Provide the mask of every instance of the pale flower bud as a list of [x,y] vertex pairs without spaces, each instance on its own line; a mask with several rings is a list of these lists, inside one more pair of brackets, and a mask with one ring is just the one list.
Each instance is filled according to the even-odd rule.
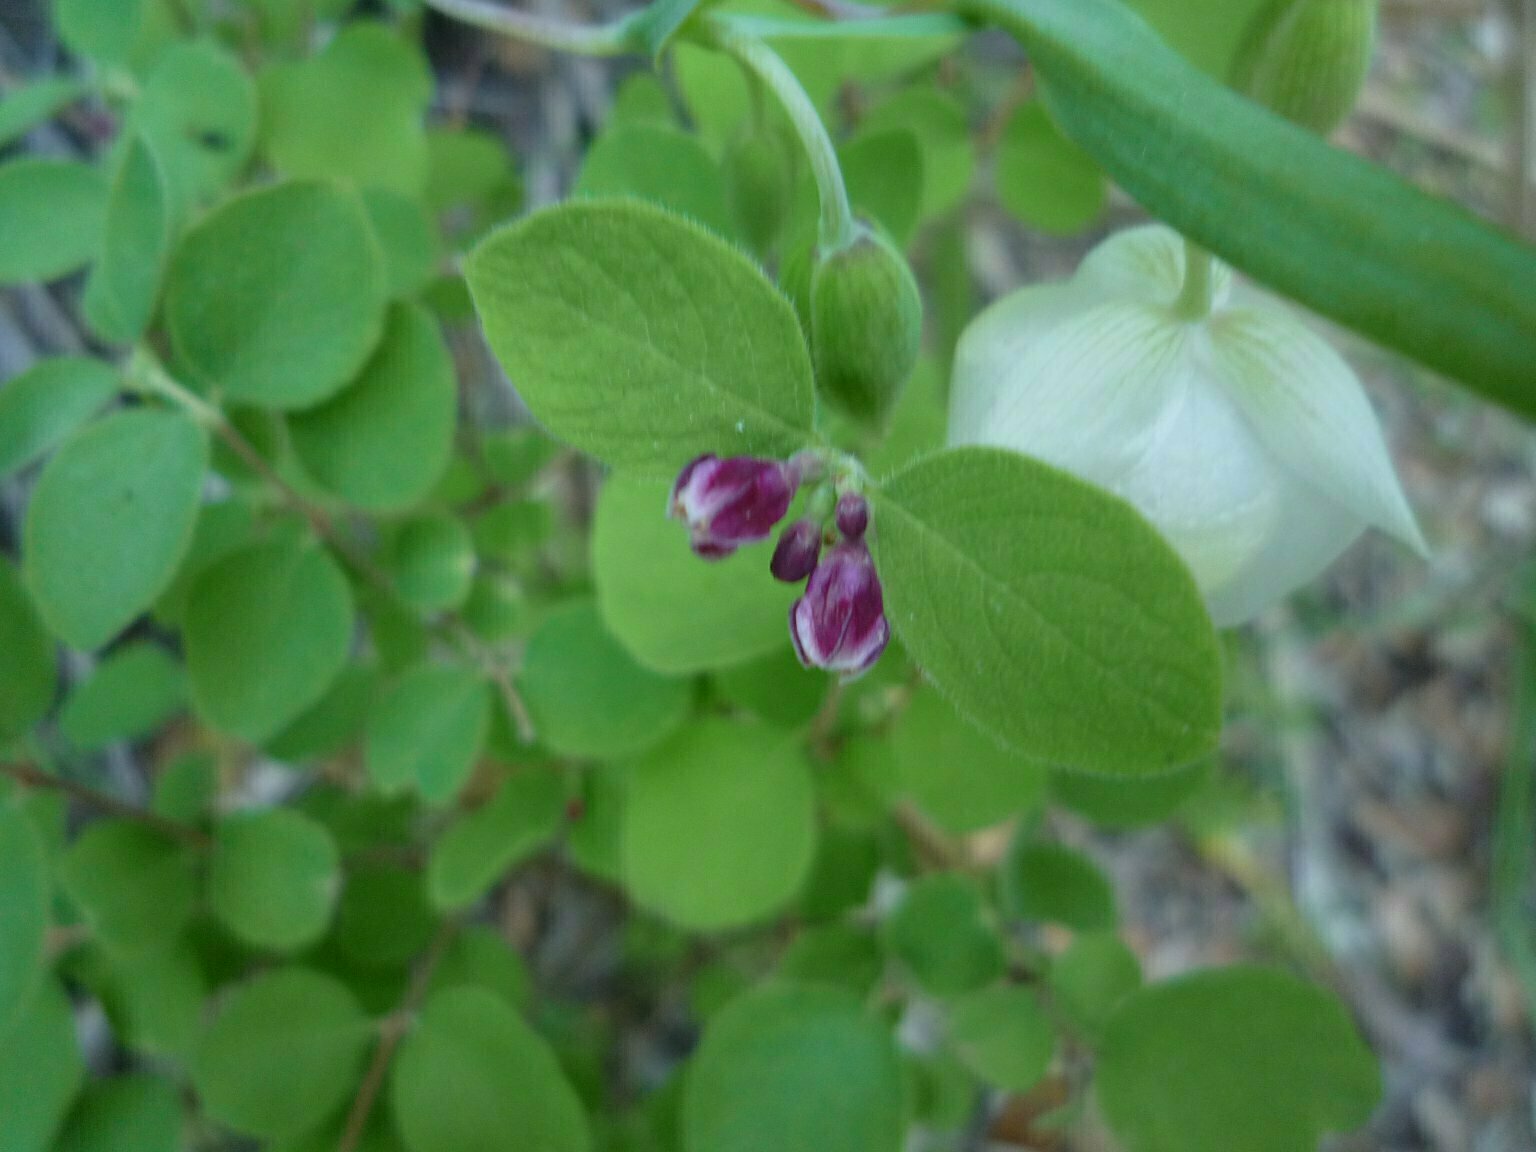
[[1393,469],[1375,417],[1356,375],[1333,349],[1276,300],[1233,287],[1226,269],[1216,269],[1214,308],[1203,320],[1186,320],[1174,308],[1184,277],[1185,245],[1171,229],[1153,225],[1116,235],[1093,252],[1072,282],[1027,288],[995,304],[972,323],[957,349],[952,389],[949,442],[1006,447],[1053,464],[1126,499],[1158,528],[1191,569],[1218,626],[1238,625],[1318,575],[1370,525],[1424,553],[1426,547]]

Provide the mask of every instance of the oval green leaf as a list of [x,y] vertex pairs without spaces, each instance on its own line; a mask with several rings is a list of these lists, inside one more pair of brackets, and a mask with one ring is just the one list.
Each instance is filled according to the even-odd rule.
[[710,1020],[686,1081],[683,1106],[684,1149],[691,1152],[898,1152],[903,1146],[904,1130],[902,1077],[894,1045],[884,1024],[866,1011],[856,995],[829,987],[789,984],[762,988],[741,996]]
[[112,414],[70,438],[46,466],[32,495],[25,526],[24,547],[27,580],[46,624],[67,643],[82,650],[94,649],[113,637],[149,606],[168,585],[192,538],[209,453],[203,431],[189,418],[176,412],[139,409]]
[[300,813],[283,808],[267,811],[235,814],[225,819],[216,827],[208,877],[208,902],[213,913],[236,937],[256,947],[276,951],[292,951],[319,940],[330,923],[341,884],[339,851],[327,828]]
[[41,360],[7,382],[0,392],[0,478],[26,466],[50,450],[107,403],[117,390],[118,374],[109,364],[92,358],[71,356]]
[[434,994],[396,1056],[391,1081],[391,1103],[401,1136],[411,1152],[505,1152],[511,1139],[518,1147],[550,1152],[587,1152],[592,1142],[579,1099],[565,1078],[550,1048],[501,997],[481,987],[458,987]]
[[178,354],[205,384],[233,400],[277,410],[313,406],[340,391],[363,367],[383,332],[386,287],[382,256],[359,198],[336,187],[317,183],[285,183],[246,192],[221,204],[185,234],[172,260],[166,292],[166,317]]
[[45,940],[49,919],[50,882],[44,847],[26,813],[12,800],[0,795],[0,1038],[17,1018],[43,977]]
[[184,621],[185,648],[194,706],[208,724],[256,744],[280,731],[321,698],[346,664],[353,633],[353,603],[347,581],[329,554],[313,543],[275,542],[239,550],[214,565],[199,578],[189,594]]
[[54,280],[76,269],[96,256],[101,246],[108,196],[108,182],[97,169],[74,161],[28,158],[0,164],[0,285]]
[[701,453],[788,456],[811,440],[814,402],[810,360],[796,315],[787,300],[746,256],[697,225],[655,207],[632,201],[591,201],[549,208],[492,234],[470,256],[466,272],[489,344],[535,416],[556,436],[610,463],[672,473]]
[[1209,753],[1221,729],[1220,650],[1194,581],[1166,543],[1128,504],[1018,453],[964,448],[927,457],[889,480],[875,495],[875,552],[891,623],[909,653],[963,714],[1031,758],[1064,762],[1085,770],[1128,775],[1165,771]]
[[1127,1152],[1231,1152],[1238,1132],[1244,1152],[1313,1152],[1324,1133],[1347,1131],[1366,1123],[1381,1094],[1381,1081],[1376,1059],[1357,1033],[1342,1005],[1326,992],[1276,970],[1245,966],[1196,973],[1146,988],[1125,998],[1109,1020],[1098,1054],[1096,1089],[1103,1111]]
[[634,765],[622,818],[622,865],[625,884],[636,901],[682,926],[701,931],[718,931],[764,920],[790,903],[805,880],[814,856],[816,833],[814,794],[809,771],[797,742],[783,733],[753,725],[704,718],[689,726]]
[[47,713],[57,691],[58,675],[55,643],[46,630],[23,583],[12,566],[0,557],[0,742],[7,741],[25,733]]
[[412,788],[434,804],[450,801],[469,777],[489,729],[491,690],[476,670],[449,665],[423,664],[407,671],[376,701],[367,725],[365,759],[370,778],[378,789],[389,794]]

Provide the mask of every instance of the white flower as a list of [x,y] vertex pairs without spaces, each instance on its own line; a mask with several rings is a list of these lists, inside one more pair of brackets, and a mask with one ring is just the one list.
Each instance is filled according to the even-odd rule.
[[1234,286],[1229,271],[1216,265],[1212,311],[1201,320],[1183,319],[1174,308],[1184,280],[1185,242],[1167,227],[1150,226],[1119,234],[1096,248],[1069,283],[1026,288],[998,302],[971,323],[956,351],[951,401],[949,442],[1006,447],[1056,465],[1129,501],[1158,528],[1191,569],[1218,626],[1238,625],[1319,574],[1370,525],[1425,553],[1425,544],[1396,477],[1372,409],[1353,371],[1333,349],[1276,301]]

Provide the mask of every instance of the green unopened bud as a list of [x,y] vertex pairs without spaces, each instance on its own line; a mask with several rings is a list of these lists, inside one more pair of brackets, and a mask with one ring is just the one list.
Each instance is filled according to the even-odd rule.
[[910,267],[894,245],[874,229],[860,223],[852,240],[834,251],[819,254],[811,274],[809,298],[810,324],[818,386],[825,397],[848,414],[867,423],[879,423],[890,409],[914,367],[920,350],[923,317],[921,295]]
[[771,249],[784,226],[793,203],[793,158],[784,141],[776,132],[756,132],[738,139],[726,150],[723,165],[728,200],[735,219],[754,251],[762,255]]
[[1252,98],[1298,124],[1325,135],[1331,133],[1351,112],[1365,81],[1374,47],[1378,8],[1378,0],[1271,0],[1250,26],[1234,64],[1233,83]]

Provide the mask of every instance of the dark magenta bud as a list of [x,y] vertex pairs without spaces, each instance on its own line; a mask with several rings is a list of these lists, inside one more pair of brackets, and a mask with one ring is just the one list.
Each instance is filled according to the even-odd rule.
[[695,553],[706,559],[719,559],[729,555],[740,545],[765,540],[787,513],[799,482],[799,470],[779,461],[742,457],[721,459],[711,454],[698,457],[684,468],[673,487],[668,515],[687,523]]
[[781,533],[770,564],[770,570],[775,578],[786,583],[798,583],[806,579],[816,569],[822,542],[822,533],[819,525],[809,520],[801,519],[790,525]]
[[867,530],[869,519],[869,506],[867,500],[860,494],[850,492],[845,494],[839,499],[836,509],[835,517],[838,530],[842,536],[850,540],[860,540]]
[[840,673],[850,680],[866,672],[880,656],[889,642],[889,626],[883,612],[883,594],[871,556],[862,541],[839,543],[829,550],[812,575],[805,593],[790,610],[790,629],[797,655],[803,665]]

